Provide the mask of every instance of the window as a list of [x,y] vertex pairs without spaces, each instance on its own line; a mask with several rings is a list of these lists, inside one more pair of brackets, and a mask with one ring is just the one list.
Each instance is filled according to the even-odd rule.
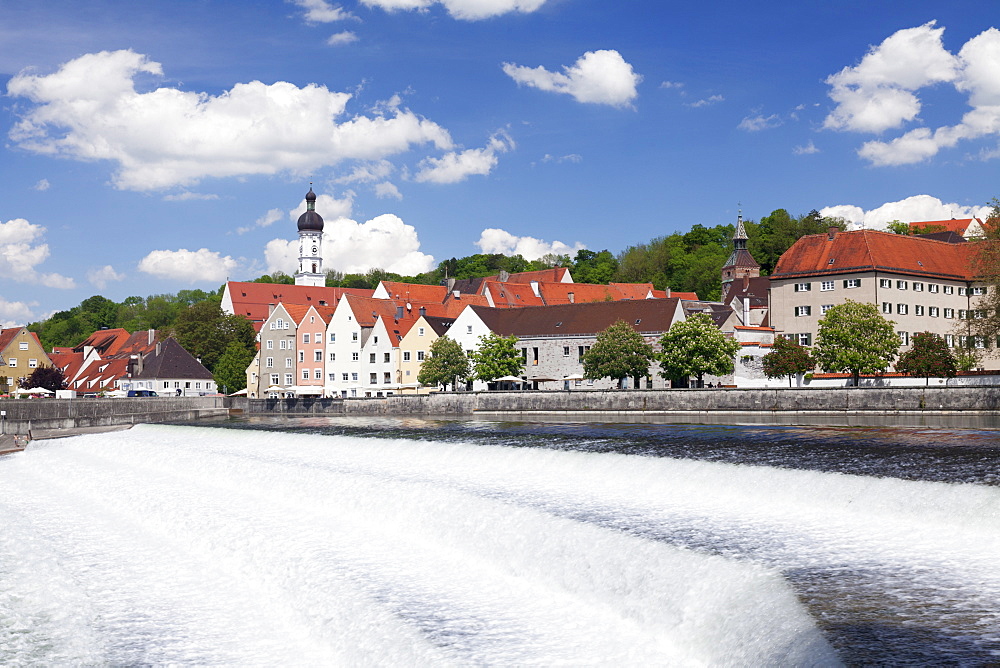
[[821,305],[821,314],[826,314],[833,306],[832,304]]
[[835,281],[821,281],[821,291],[830,291],[834,290],[835,286]]
[[336,374],[332,372],[328,374],[329,380],[331,382],[335,382],[336,378]]
[[467,328],[467,334],[472,334],[473,332],[473,327],[472,325],[468,325]]
[[945,308],[944,307],[943,312],[945,318],[954,318],[955,316],[954,309],[950,308]]
[[407,362],[411,361],[411,352],[409,351],[404,351],[403,354],[403,362]]
[[310,334],[308,333],[303,333],[302,336],[302,340],[303,344],[309,344],[310,342]]
[[370,353],[369,358],[369,363],[373,365],[376,361],[376,354],[374,353]]
[[265,363],[266,368],[273,368],[274,364],[274,358],[272,357],[266,357],[266,365]]
[[977,309],[977,310],[973,311],[973,317],[977,319],[982,319],[986,317],[986,311]]
[[900,290],[906,290],[907,288],[908,282],[904,280],[897,280],[896,283],[896,288]]
[[532,365],[538,365],[539,361],[539,350],[537,347],[533,347],[532,350],[533,354],[533,358]]
[[795,309],[795,316],[809,316],[811,313],[811,306],[796,306]]
[[949,285],[945,285],[943,289],[944,294],[949,295],[955,294],[954,293],[954,286]]
[[322,369],[314,369],[314,380],[322,380]]
[[422,336],[421,337],[425,335],[425,328],[423,327],[419,327],[418,330],[418,336]]
[[915,305],[914,308],[914,315],[918,316],[922,316],[925,315],[925,311],[924,306],[920,305]]
[[359,361],[359,353],[357,352],[353,352],[352,355],[352,361],[357,362]]
[[879,287],[882,288],[887,288],[891,289],[892,285],[892,281],[889,279],[880,279],[879,283]]
[[28,366],[30,368],[37,368],[37,359],[29,359]]
[[959,312],[959,316],[958,314],[959,319],[966,319],[968,316],[968,311],[960,308]]
[[964,335],[960,335],[962,336],[959,336],[959,347],[964,348],[968,347],[968,337]]
[[985,338],[981,336],[973,336],[974,343],[974,347],[980,349],[985,348]]
[[305,351],[300,350],[299,352],[298,350],[298,360],[300,363],[304,362],[305,354],[304,356]]
[[349,374],[345,372],[343,373],[342,374],[342,380],[345,382],[349,380]]
[[293,374],[289,373],[285,373],[285,385],[286,385],[290,386],[294,384],[294,378]]
[[317,332],[314,336],[314,342],[318,344],[322,342],[323,338],[322,336],[322,332]]
[[423,351],[417,351],[417,361],[424,361],[425,357],[425,352]]
[[843,284],[844,288],[857,288],[861,287],[861,279],[844,279]]
[[[271,385],[278,385],[280,381],[279,380],[279,374],[271,374],[270,377],[271,381]],[[166,382],[165,381],[164,386],[164,387],[168,387],[170,385]]]
[[570,355],[570,347],[568,346],[564,346],[563,349],[563,356],[565,357],[569,357]]
[[370,384],[375,385],[373,384],[377,384],[377,373],[370,373]]
[[945,338],[946,345],[950,347],[954,347],[954,335],[950,334],[946,334],[944,338]]
[[897,304],[897,314],[904,315],[908,314],[908,305],[906,304]]
[[883,302],[882,305],[882,313],[886,314],[890,314],[893,312],[892,305],[890,302]]
[[352,341],[356,342],[357,340],[358,342],[358,336],[359,336],[358,332],[352,332]]
[[329,362],[335,362],[336,360],[336,354],[332,352],[330,353],[329,354]]
[[383,383],[386,384],[390,384],[391,382],[391,376],[390,372],[384,372],[383,377]]
[[285,368],[292,368],[293,364],[293,362],[292,358],[285,358]]
[[810,291],[811,287],[811,283],[796,283],[794,290],[796,292],[801,292]]
[[332,331],[329,336],[329,342],[331,343],[335,343],[336,341],[336,334]]
[[8,361],[8,366],[13,367],[17,367],[17,359],[15,358],[8,358],[7,363]]
[[279,349],[283,350],[287,349],[287,342],[283,339],[279,341]]
[[811,333],[801,333],[798,335],[799,345],[806,346],[811,345]]
[[302,373],[302,379],[305,380],[309,380],[310,377],[308,369],[303,369],[301,373]]
[[966,287],[959,287],[958,290],[958,295],[961,296],[967,296],[968,292]]
[[[322,362],[323,358],[323,351],[321,350],[315,350],[314,353],[314,362]],[[331,358],[333,354],[331,352]]]
[[937,294],[940,290],[940,286],[937,284],[928,284],[928,292]]
[[912,289],[917,292],[922,292],[924,289],[924,284],[920,282],[913,282],[912,285]]
[[986,294],[986,288],[984,287],[973,287],[972,290],[972,295],[976,295],[977,296]]
[[276,320],[275,324],[275,328],[278,329],[283,329],[284,325],[283,320],[279,318],[279,319]]
[[899,331],[898,333],[900,340],[900,344],[904,346],[909,345],[909,333],[904,331]]
[[939,317],[939,312],[940,312],[938,307],[929,307],[928,310],[928,315],[931,317]]
[[26,342],[19,342],[19,350],[24,350],[24,351],[28,350],[28,343]]
[[376,336],[374,337],[373,338],[373,345],[376,346],[377,346],[378,342],[378,337]]
[[268,339],[266,342],[266,349],[271,350],[273,349],[273,340]]
[[384,363],[389,363],[391,354],[389,353],[384,353],[384,360],[383,358]]

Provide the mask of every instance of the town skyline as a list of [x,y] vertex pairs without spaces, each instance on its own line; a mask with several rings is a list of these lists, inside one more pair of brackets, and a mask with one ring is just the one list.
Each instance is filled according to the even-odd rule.
[[7,100],[0,112],[5,140],[0,205],[0,322],[7,326],[39,320],[97,293],[112,299],[202,289],[279,270],[294,273],[295,222],[311,182],[327,225],[324,268],[348,272],[377,267],[403,274],[424,272],[444,259],[482,252],[520,253],[530,260],[548,252],[573,254],[580,248],[615,251],[698,224],[710,226],[763,217],[779,207],[799,215],[813,208],[875,228],[890,220],[930,220],[984,214],[994,189],[998,134],[990,120],[1000,106],[1000,34],[978,4],[917,2],[880,10],[853,1],[824,9],[777,2],[762,11],[729,2],[680,14],[655,2],[616,7],[588,0],[519,0],[418,2],[299,0],[252,5],[223,2],[136,6],[121,2],[53,3],[0,9],[0,69]]

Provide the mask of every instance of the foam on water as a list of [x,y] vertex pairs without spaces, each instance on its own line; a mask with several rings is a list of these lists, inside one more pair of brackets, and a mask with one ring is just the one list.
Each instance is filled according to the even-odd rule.
[[[439,665],[444,664],[661,664],[836,663],[835,656],[780,576],[762,567],[697,553],[574,520],[423,476],[415,444],[143,425],[129,432],[78,437],[38,445],[0,464],[0,663],[194,663]],[[438,462],[468,450],[450,469],[453,477],[474,479],[498,465],[481,447],[450,445],[434,457]],[[434,446],[419,446],[430,457]]]

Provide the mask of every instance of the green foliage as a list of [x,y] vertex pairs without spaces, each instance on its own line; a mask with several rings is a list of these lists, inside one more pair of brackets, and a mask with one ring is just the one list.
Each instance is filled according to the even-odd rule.
[[707,314],[696,313],[685,320],[673,323],[660,340],[661,351],[655,355],[661,367],[661,374],[664,378],[673,379],[695,376],[700,387],[703,383],[704,374],[720,376],[732,373],[735,365],[735,356],[741,348],[740,343],[733,338],[727,336],[718,328]]
[[792,383],[792,377],[801,373],[805,373],[813,369],[816,364],[806,348],[784,337],[776,337],[773,346],[772,351],[762,358],[763,371],[766,377],[773,379],[788,375],[790,387]]
[[225,350],[215,365],[213,376],[220,393],[224,387],[227,394],[246,388],[246,371],[254,359],[255,351],[252,347],[248,348],[243,341],[235,339],[229,342]]
[[899,346],[899,339],[893,328],[895,323],[884,318],[873,304],[848,301],[832,307],[818,323],[819,327],[813,356],[820,367],[829,372],[851,372],[853,377],[853,384],[857,386],[860,373],[873,374],[884,372],[896,357]]
[[56,367],[40,366],[33,370],[27,378],[23,378],[18,381],[21,388],[29,389],[39,387],[47,389],[53,392],[66,388],[67,384],[64,375],[60,369]]
[[614,282],[637,283],[651,282],[656,289],[670,289],[678,291],[695,292],[703,299],[718,299],[721,291],[720,277],[722,267],[731,252],[731,239],[734,229],[731,225],[720,225],[710,228],[696,224],[685,234],[676,233],[666,237],[659,237],[647,243],[629,247],[618,256],[618,268],[613,277]]
[[583,356],[584,376],[589,379],[611,378],[616,379],[628,378],[639,379],[648,375],[650,363],[653,355],[653,349],[635,329],[623,321],[618,321],[596,335],[595,343]]
[[815,210],[797,218],[792,216],[785,209],[778,209],[757,222],[745,221],[745,228],[749,237],[747,246],[754,258],[761,266],[761,275],[769,275],[773,270],[780,256],[802,236],[826,232],[828,227],[834,226],[842,229],[846,226],[842,220],[823,217]]
[[441,336],[430,345],[429,355],[421,365],[418,375],[418,382],[426,386],[451,385],[455,389],[459,379],[464,380],[470,375],[470,368],[469,361],[459,343],[447,336]]
[[520,352],[516,347],[517,338],[513,336],[503,337],[492,332],[480,337],[479,344],[469,357],[472,367],[472,378],[483,381],[489,382],[505,376],[520,376],[525,365]]
[[886,223],[886,230],[895,234],[902,235],[911,235],[912,233],[911,229],[908,223],[896,219]]
[[955,377],[957,370],[957,362],[955,357],[942,336],[934,333],[920,332],[913,335],[910,349],[902,354],[895,366],[896,371],[913,376],[925,377],[929,385],[929,377],[948,378]]
[[618,260],[607,249],[597,252],[581,249],[576,255],[572,263],[571,272],[574,281],[579,283],[606,284],[612,281],[618,268]]
[[277,284],[294,285],[295,281],[294,277],[282,271],[276,271],[271,274],[266,274],[248,282],[259,283],[268,283]]
[[960,352],[956,357],[956,365],[958,370],[965,371],[971,371],[979,368],[980,364],[979,356],[974,349],[967,349]]
[[232,341],[238,341],[246,350],[254,350],[255,333],[252,324],[245,317],[225,314],[216,301],[206,300],[188,307],[178,316],[174,329],[178,343],[199,360],[205,367],[214,372],[217,363]]

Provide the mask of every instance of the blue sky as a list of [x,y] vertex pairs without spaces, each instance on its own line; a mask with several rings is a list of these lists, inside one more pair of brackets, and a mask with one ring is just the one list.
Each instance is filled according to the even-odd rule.
[[584,0],[346,0],[133,2],[132,1],[0,3],[0,124],[4,138],[0,163],[0,325],[23,323],[75,305],[93,293],[120,300],[247,279],[278,269],[294,273],[295,220],[312,181],[326,225],[325,267],[354,272],[376,266],[403,273],[423,272],[445,258],[481,252],[520,252],[527,257],[586,248],[616,251],[680,229],[734,222],[740,205],[746,218],[756,219],[782,207],[797,215],[815,208],[874,228],[894,219],[922,220],[973,215],[1000,190],[1000,35],[991,2],[676,2]]

